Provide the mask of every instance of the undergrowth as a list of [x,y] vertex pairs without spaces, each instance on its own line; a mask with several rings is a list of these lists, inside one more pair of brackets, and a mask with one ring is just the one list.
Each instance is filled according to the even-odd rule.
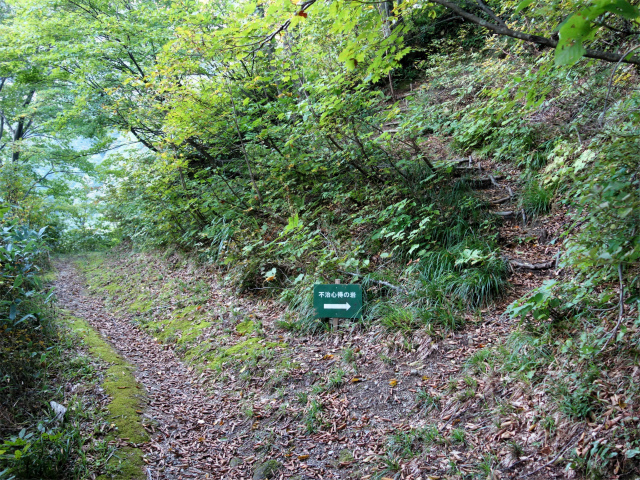
[[[0,403],[2,419],[0,430],[0,478],[6,479],[61,478],[93,478],[97,475],[120,475],[124,466],[108,459],[120,456],[109,435],[111,421],[92,392],[99,386],[103,368],[94,359],[78,351],[78,337],[63,325],[56,312],[50,309],[41,312],[39,328],[26,323],[13,327],[4,326],[0,338],[3,354],[0,358],[0,370],[3,374],[2,399]],[[59,418],[51,402],[64,406],[66,413]],[[80,387],[77,394],[70,386]]]

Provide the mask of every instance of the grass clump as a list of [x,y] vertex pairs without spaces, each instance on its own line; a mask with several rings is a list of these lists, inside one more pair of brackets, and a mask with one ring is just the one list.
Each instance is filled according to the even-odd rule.
[[422,324],[420,319],[413,310],[408,308],[394,305],[387,305],[384,309],[379,321],[384,326],[389,330],[394,331],[408,332],[419,328]]
[[465,318],[449,303],[433,305],[420,309],[418,313],[421,321],[425,326],[441,329],[445,331],[457,331],[465,325]]
[[389,437],[387,440],[385,451],[387,458],[398,459],[410,459],[420,454],[425,446],[442,441],[442,438],[435,425],[429,425],[423,428],[411,429],[405,432],[400,432]]
[[381,307],[381,314],[379,322],[390,331],[408,333],[421,328],[425,328],[430,334],[435,332],[435,330],[448,331],[455,331],[464,326],[465,321],[461,314],[448,302],[440,304],[435,304],[419,307],[410,307],[390,304],[386,304]]
[[553,192],[548,188],[541,185],[537,179],[533,178],[527,182],[522,191],[520,201],[521,207],[530,218],[548,213],[551,209],[553,198]]
[[507,266],[505,262],[498,253],[487,245],[483,245],[473,241],[467,241],[459,244],[447,250],[438,250],[426,253],[423,257],[420,264],[420,279],[424,287],[427,297],[441,304],[447,301],[458,302],[468,307],[475,307],[485,305],[502,294],[506,286]]
[[441,397],[437,395],[433,395],[424,389],[418,389],[416,393],[415,401],[418,407],[425,410],[427,412],[435,408],[440,408],[440,403]]
[[308,434],[315,433],[321,427],[322,423],[322,412],[324,407],[321,401],[316,398],[312,398],[308,403],[304,414],[303,421],[304,426],[305,430]]
[[466,440],[466,435],[464,430],[462,429],[452,429],[450,437],[450,441],[454,444],[464,444]]

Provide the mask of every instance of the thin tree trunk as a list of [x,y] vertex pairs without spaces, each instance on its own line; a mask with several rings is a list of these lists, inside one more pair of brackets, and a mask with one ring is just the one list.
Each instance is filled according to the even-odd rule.
[[[16,148],[16,143],[23,139],[24,134],[25,135],[26,131],[24,123],[25,121],[25,117],[21,116],[14,134],[13,140],[14,144],[14,150],[12,153],[12,162],[16,162],[19,160],[20,152],[19,148]],[[23,104],[23,108],[26,108],[31,102],[35,93],[35,90],[31,90],[27,96],[27,98]]]
[[258,187],[253,173],[248,155],[245,146],[239,126],[237,119],[237,112],[234,99],[231,91],[229,91],[233,112],[233,118],[235,127],[240,140],[241,146],[252,183],[257,196],[259,205],[262,206],[263,201],[262,196]]

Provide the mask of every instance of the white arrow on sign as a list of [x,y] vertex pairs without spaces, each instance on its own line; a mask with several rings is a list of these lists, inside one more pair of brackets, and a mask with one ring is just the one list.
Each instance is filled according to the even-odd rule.
[[327,309],[336,309],[341,310],[339,309],[348,310],[352,307],[351,306],[350,304],[345,302],[344,304],[324,304],[324,308]]

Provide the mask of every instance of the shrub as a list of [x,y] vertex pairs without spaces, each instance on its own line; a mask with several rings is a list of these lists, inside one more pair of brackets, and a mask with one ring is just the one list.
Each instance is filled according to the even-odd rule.
[[26,226],[11,222],[3,225],[0,234],[0,322],[13,327],[29,319],[37,320],[38,314],[37,304],[39,300],[45,300],[41,284],[38,277],[42,264],[48,260],[48,254],[45,244],[44,234],[46,227],[38,231],[33,230]]

